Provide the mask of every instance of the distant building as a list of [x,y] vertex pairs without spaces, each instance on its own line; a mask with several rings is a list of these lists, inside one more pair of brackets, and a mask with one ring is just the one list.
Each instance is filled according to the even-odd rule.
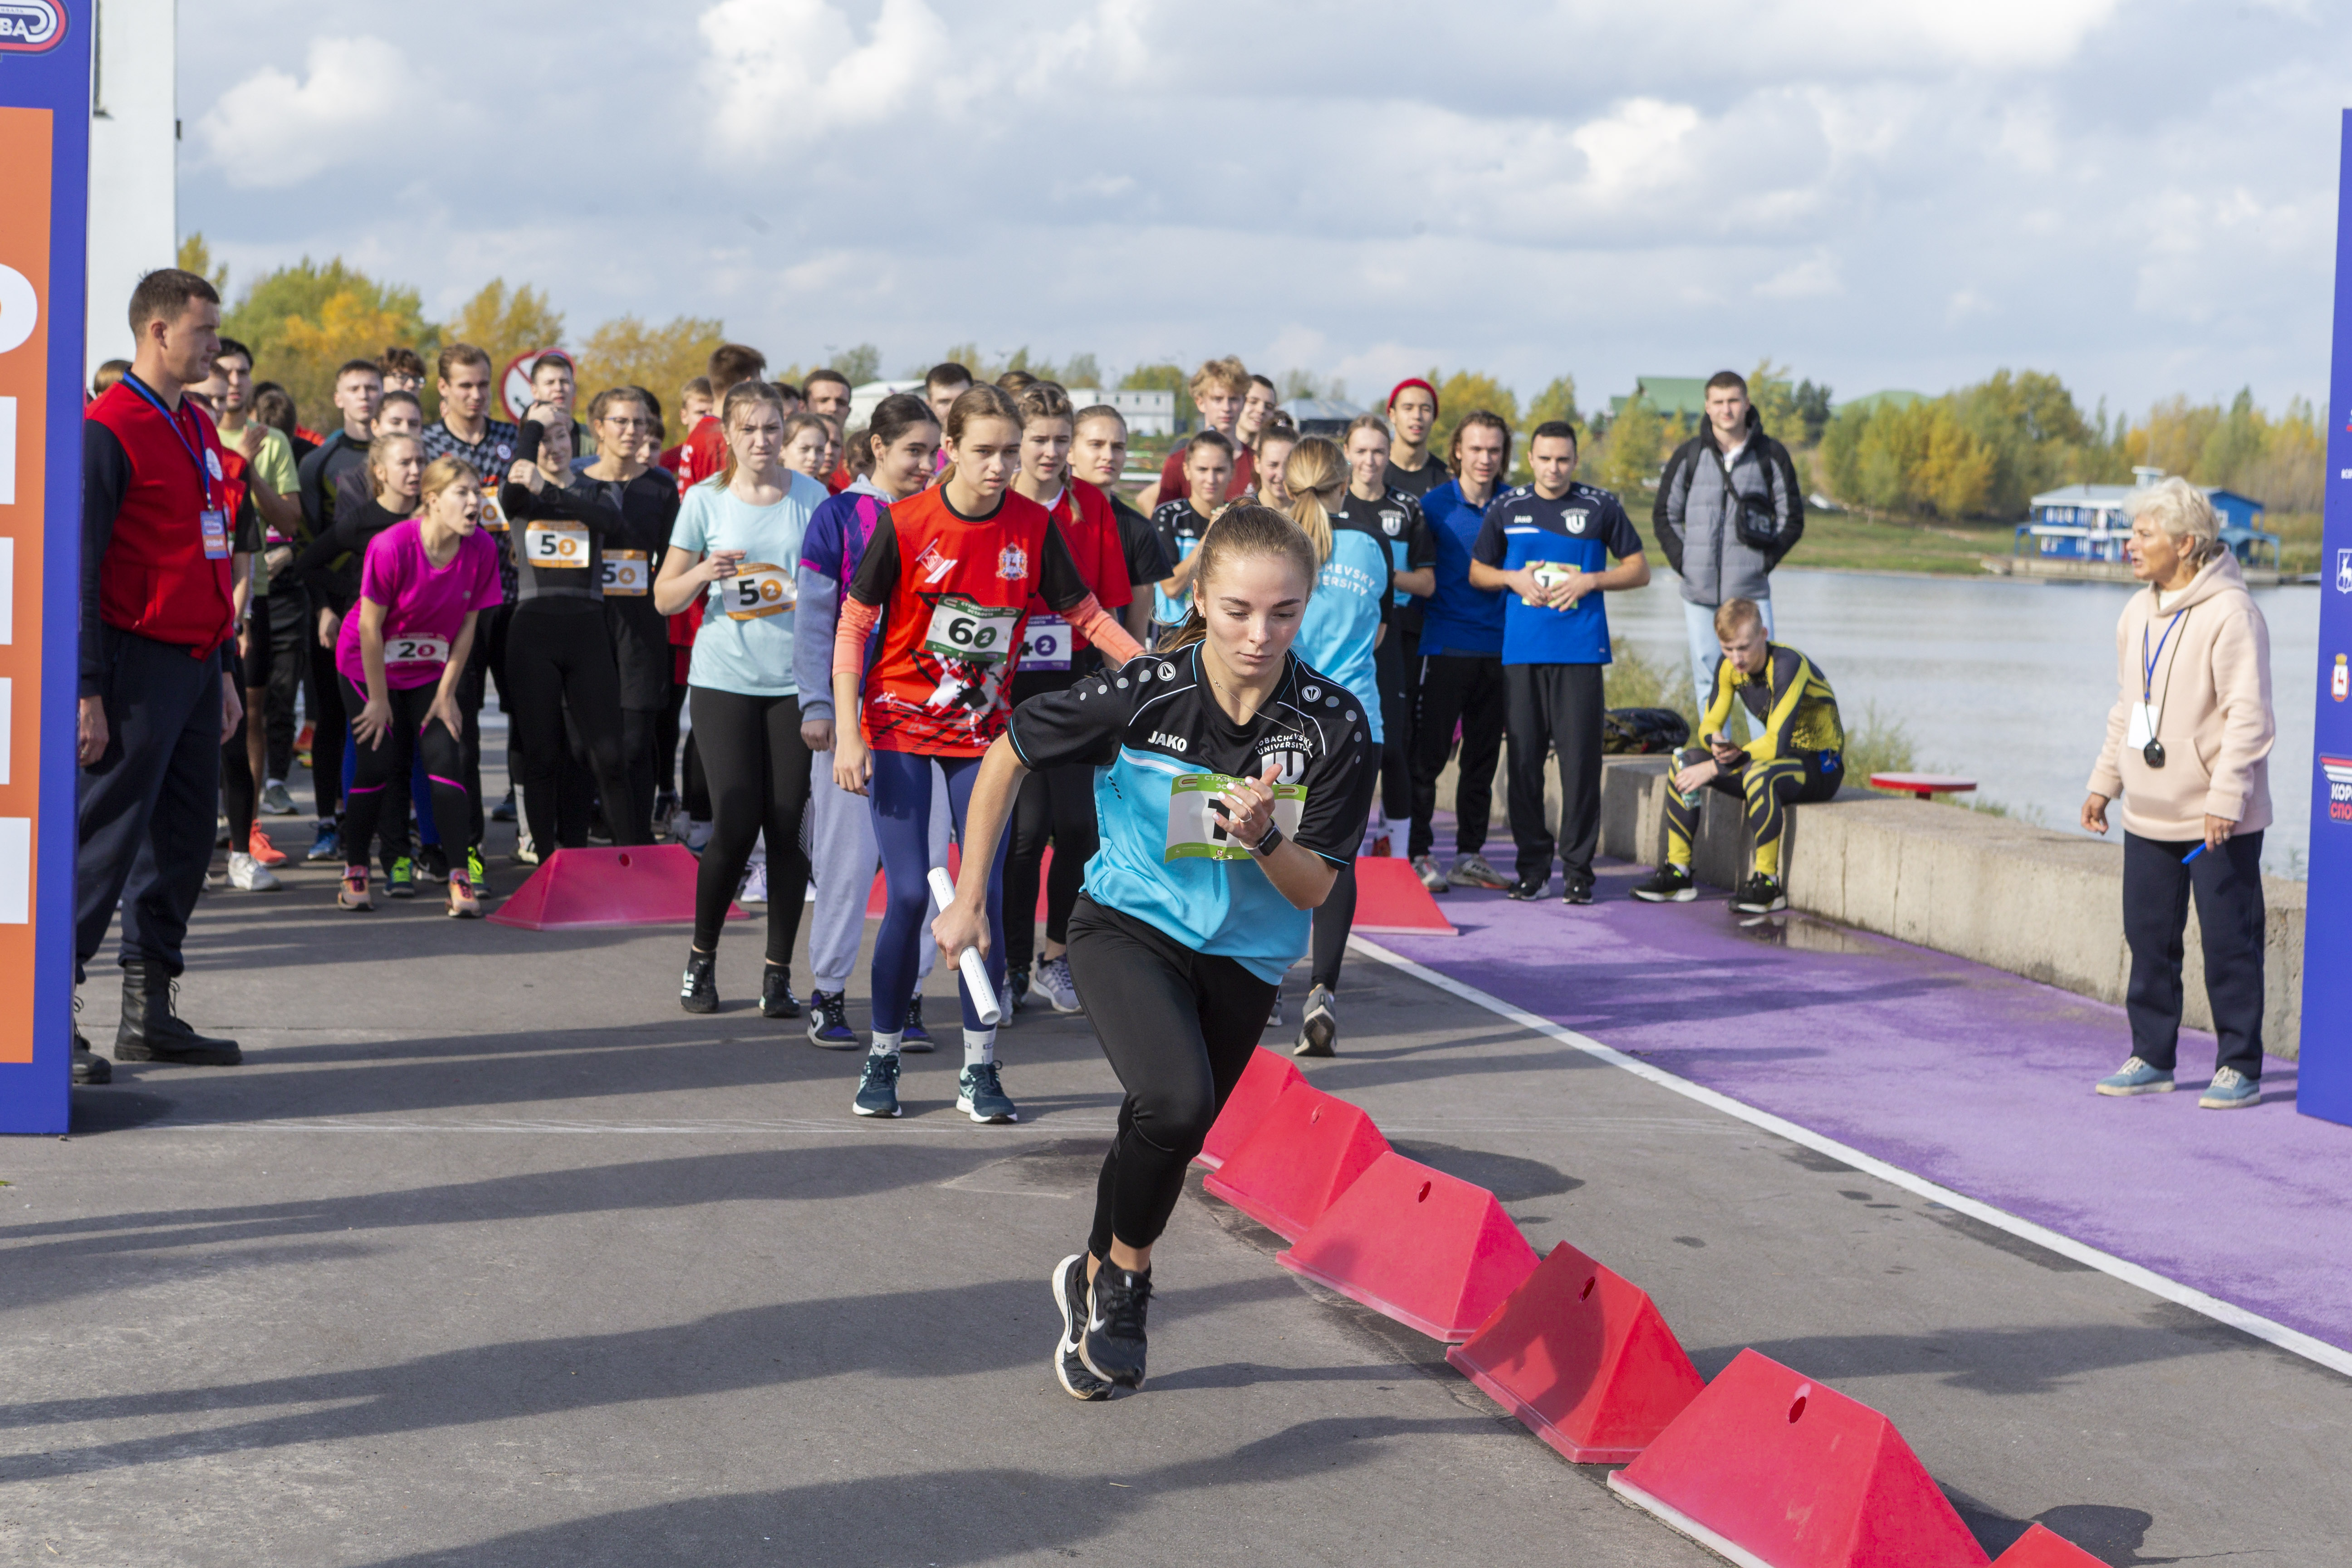
[[912,380],[875,381],[853,387],[846,420],[847,429],[856,430],[867,424],[875,408],[887,396],[903,392],[921,396],[925,383],[919,377]]
[[[2161,468],[2134,468],[2135,484],[2072,484],[2031,498],[2032,521],[2018,526],[2016,549],[2053,559],[2124,563],[2124,545],[2131,531],[2126,504],[2132,494],[2166,478]],[[2258,528],[2266,512],[2263,502],[2219,487],[2201,487],[2221,519],[2221,539],[2246,565],[2256,564],[2259,552],[2266,548],[2277,566],[2280,540]]]
[[1129,390],[1072,389],[1068,393],[1076,409],[1105,403],[1118,409],[1125,418],[1131,437],[1171,437],[1176,432],[1175,395],[1174,391],[1140,389]]
[[1282,410],[1291,416],[1302,436],[1318,435],[1336,439],[1341,437],[1351,421],[1367,411],[1363,408],[1343,399],[1318,397],[1297,397],[1281,405]]
[[1621,414],[1626,405],[1636,397],[1647,400],[1654,411],[1664,416],[1685,417],[1696,421],[1705,415],[1706,377],[1644,375],[1637,378],[1633,394],[1611,397],[1609,406],[1612,418]]

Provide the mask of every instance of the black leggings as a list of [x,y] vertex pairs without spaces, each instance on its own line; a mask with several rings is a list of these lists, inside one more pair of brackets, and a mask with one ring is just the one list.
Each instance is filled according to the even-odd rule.
[[692,689],[694,730],[714,806],[713,829],[698,867],[693,944],[698,952],[715,951],[730,901],[740,883],[755,842],[764,829],[769,868],[767,962],[787,967],[794,947],[810,876],[809,858],[802,838],[802,822],[810,795],[812,754],[800,735],[800,710],[796,698],[751,696],[696,686]]
[[307,691],[311,700],[312,740],[311,765],[318,821],[323,824],[335,818],[339,810],[344,747],[348,742],[348,718],[358,710],[344,711],[343,696],[348,683],[334,668],[335,649],[320,647],[315,635],[317,616],[314,613],[306,642],[311,679]]
[[[222,751],[222,796],[229,827],[229,848],[236,853],[248,853],[256,813],[257,785],[252,773],[247,747],[248,729],[262,718],[248,710],[232,734],[224,741]],[[240,693],[241,698],[249,698],[250,691]]]
[[1091,765],[1078,764],[1034,772],[1024,780],[1013,811],[1010,848],[1003,875],[1005,961],[1011,968],[1027,969],[1034,957],[1040,862],[1049,838],[1055,852],[1045,879],[1047,898],[1046,939],[1066,945],[1070,915],[1080,893],[1085,868],[1098,847]]
[[543,855],[556,847],[582,847],[587,844],[590,816],[584,791],[563,788],[567,709],[618,845],[644,844],[643,814],[634,807],[623,744],[618,675],[605,618],[592,601],[575,600],[542,609],[526,605],[509,619],[501,695],[510,705],[523,809],[533,843]]
[[1312,921],[1310,983],[1336,992],[1357,903],[1357,880],[1353,861],[1339,868],[1328,895],[1314,912]]
[[[664,717],[661,712],[623,708],[621,711],[621,742],[630,789],[631,825],[637,843],[651,843],[651,815],[656,796],[657,767],[656,732]],[[615,826],[616,803],[604,802],[604,816],[608,828]]]
[[[393,720],[373,747],[352,736],[354,778],[344,806],[343,851],[347,866],[365,868],[368,845],[376,835],[388,784],[408,777],[416,753],[421,752],[430,784],[436,825],[446,850],[451,856],[453,875],[464,876],[463,848],[468,842],[468,793],[463,784],[463,758],[460,739],[437,720],[428,723],[425,718],[437,692],[437,682],[387,690]],[[339,674],[340,701],[355,717],[366,707],[366,691]]]
[[677,762],[680,736],[680,720],[688,689],[681,680],[671,687],[664,707],[657,716],[654,742],[657,790],[662,793],[675,793],[677,789]]
[[1199,954],[1151,925],[1081,896],[1070,923],[1072,974],[1110,1065],[1125,1089],[1116,1135],[1100,1171],[1089,1251],[1107,1259],[1113,1239],[1139,1248],[1157,1241],[1181,1194],[1185,1173],[1256,1048],[1277,989],[1231,957]]

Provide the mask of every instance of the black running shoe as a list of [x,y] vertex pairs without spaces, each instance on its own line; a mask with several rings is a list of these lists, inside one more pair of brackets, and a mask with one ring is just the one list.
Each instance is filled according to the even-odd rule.
[[861,1045],[859,1035],[847,1024],[845,1013],[845,994],[814,991],[807,1001],[808,1037],[812,1044],[830,1048],[855,1048]]
[[1639,900],[1652,902],[1687,902],[1696,898],[1694,878],[1688,868],[1669,862],[1660,867],[1654,875],[1633,889],[1631,896]]
[[703,953],[691,951],[682,979],[680,999],[683,1009],[694,1014],[712,1014],[719,1010],[719,997],[715,982],[715,953]]
[[1549,878],[1528,876],[1516,880],[1506,889],[1507,897],[1516,901],[1533,901],[1543,898],[1548,889]]
[[1026,1004],[1031,992],[1031,974],[1026,965],[1018,967],[1008,967],[1005,977],[1003,993],[1001,1002],[1001,1011],[1006,1020]]
[[424,847],[416,859],[415,873],[417,879],[424,882],[438,883],[446,882],[450,863],[446,850],[439,845]]
[[869,1053],[863,1064],[859,1087],[853,1102],[854,1112],[860,1117],[895,1119],[902,1115],[897,1089],[900,1068],[899,1058],[896,1053],[875,1054]]
[[1759,873],[1751,876],[1743,885],[1732,901],[1732,908],[1738,913],[1748,915],[1769,914],[1787,908],[1788,900],[1785,891],[1776,879]]
[[1294,1047],[1294,1056],[1328,1058],[1335,1055],[1339,1030],[1332,994],[1319,983],[1311,987],[1304,1007],[1300,1035]]
[[1563,902],[1571,905],[1591,905],[1594,900],[1595,878],[1591,874],[1569,871],[1564,879]]
[[910,998],[901,1035],[901,1052],[916,1054],[932,1053],[936,1048],[935,1042],[925,1027],[922,1016],[922,998],[919,994]]
[[1062,1319],[1062,1332],[1054,1358],[1054,1370],[1060,1385],[1074,1397],[1094,1403],[1110,1398],[1113,1385],[1096,1375],[1086,1365],[1081,1351],[1087,1317],[1087,1252],[1065,1258],[1054,1272],[1053,1284]]
[[765,969],[762,987],[761,1012],[764,1016],[775,1019],[796,1018],[802,1016],[802,1005],[790,988],[788,967],[770,963]]
[[1080,1341],[1080,1353],[1087,1369],[1107,1383],[1140,1391],[1146,1379],[1146,1318],[1151,1286],[1150,1271],[1134,1272],[1105,1261],[1094,1276],[1089,1293],[1090,1312]]

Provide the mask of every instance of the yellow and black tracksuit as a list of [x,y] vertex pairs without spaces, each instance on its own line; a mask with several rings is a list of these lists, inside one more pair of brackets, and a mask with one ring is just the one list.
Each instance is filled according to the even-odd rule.
[[[1835,695],[1827,679],[1798,650],[1768,643],[1765,666],[1757,675],[1746,675],[1727,658],[1718,665],[1714,690],[1700,727],[1700,737],[1726,733],[1735,699],[1747,708],[1760,732],[1732,766],[1722,768],[1706,786],[1743,797],[1755,842],[1755,873],[1777,879],[1787,807],[1832,798],[1843,780],[1843,730]],[[1688,869],[1700,795],[1696,790],[1685,794],[1670,791],[1665,807],[1669,863]],[[1703,744],[1676,753],[1677,769],[1705,761],[1712,754]]]

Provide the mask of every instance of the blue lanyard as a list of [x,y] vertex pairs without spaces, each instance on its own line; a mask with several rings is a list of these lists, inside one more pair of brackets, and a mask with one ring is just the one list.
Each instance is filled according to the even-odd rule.
[[2143,627],[2143,705],[2150,701],[2154,667],[2161,661],[2165,645],[2171,632],[2187,613],[2187,606],[2174,615],[2165,632],[2158,641],[2154,658],[2149,658],[2146,638],[2146,626]]
[[134,375],[125,374],[122,382],[162,416],[194,464],[203,490],[205,510],[215,510],[211,475],[203,456],[190,441],[178,419],[155,393]]

